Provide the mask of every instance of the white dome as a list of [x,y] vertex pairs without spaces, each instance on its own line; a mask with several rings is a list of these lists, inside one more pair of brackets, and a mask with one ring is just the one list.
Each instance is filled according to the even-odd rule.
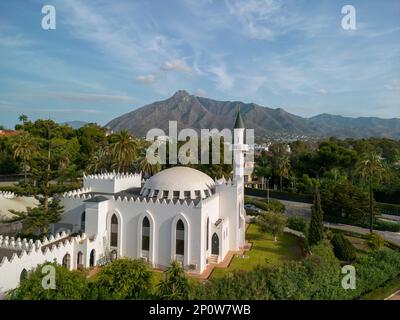
[[178,166],[180,167],[173,167],[162,171],[156,174],[146,181],[141,193],[142,197],[143,196],[172,199],[189,199],[204,198],[210,196],[214,191],[215,184],[212,178],[200,171],[192,168]]

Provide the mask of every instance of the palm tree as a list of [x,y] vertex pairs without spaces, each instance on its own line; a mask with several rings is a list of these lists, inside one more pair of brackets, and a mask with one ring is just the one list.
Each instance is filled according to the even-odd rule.
[[278,174],[280,178],[280,188],[281,192],[282,190],[283,177],[287,178],[289,175],[290,168],[291,166],[289,157],[286,155],[282,155],[278,160],[278,169],[277,167]]
[[373,186],[381,181],[386,176],[387,170],[382,162],[382,158],[377,152],[371,152],[364,155],[357,169],[359,176],[363,178],[368,185],[369,193],[369,202],[370,224],[370,232],[374,231],[373,230]]
[[128,171],[132,163],[136,156],[137,152],[137,144],[133,137],[132,137],[127,130],[123,130],[113,136],[113,141],[110,146],[111,157],[113,161],[113,165],[117,168],[118,171]]
[[24,182],[26,185],[27,179],[27,165],[28,161],[30,161],[33,153],[35,149],[34,142],[32,136],[27,132],[23,132],[17,136],[16,141],[13,145],[14,153],[14,158],[18,158],[18,157],[22,158],[23,162],[24,170]]
[[19,119],[19,121],[23,123],[24,127],[25,125],[28,120],[28,116],[24,114],[21,114],[18,119]]
[[161,164],[157,162],[156,164],[152,164],[148,162],[148,160],[146,156],[145,156],[141,158],[139,162],[139,169],[145,174],[149,176],[151,176],[161,171]]
[[86,169],[89,173],[102,173],[106,171],[110,168],[110,155],[107,147],[103,147],[103,148],[98,149],[90,158],[88,163]]

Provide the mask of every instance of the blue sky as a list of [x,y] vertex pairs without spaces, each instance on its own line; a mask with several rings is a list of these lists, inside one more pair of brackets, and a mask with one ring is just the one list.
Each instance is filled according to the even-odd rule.
[[[400,0],[345,1],[319,0],[218,0],[100,1],[67,0],[26,1],[1,0],[0,5],[0,123],[11,128],[16,122],[19,114],[24,113],[33,119],[50,116],[57,121],[81,120],[98,122],[104,124],[113,118],[148,103],[167,98],[181,88],[191,93],[221,100],[238,100],[255,103],[274,108],[280,107],[294,114],[305,116],[327,113],[354,116],[400,117]],[[41,27],[42,8],[46,3],[56,7],[57,29],[44,31]],[[356,8],[357,30],[345,30],[341,27],[342,7],[350,3]]]

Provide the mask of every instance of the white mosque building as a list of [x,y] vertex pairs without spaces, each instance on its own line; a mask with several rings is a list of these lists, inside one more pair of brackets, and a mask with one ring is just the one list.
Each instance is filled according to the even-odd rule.
[[[246,149],[244,142],[244,128],[242,119],[239,112],[235,123],[233,153],[234,165],[233,178],[228,180],[211,178],[202,172],[192,168],[179,166],[166,169],[154,175],[144,182],[140,174],[125,174],[113,173],[84,176],[84,188],[64,194],[62,201],[64,212],[60,221],[52,226],[54,237],[35,242],[24,239],[16,239],[0,236],[0,254],[3,249],[3,258],[0,257],[0,292],[16,287],[22,277],[39,263],[54,260],[72,270],[105,264],[109,260],[125,257],[146,260],[152,267],[162,269],[170,265],[171,261],[178,260],[188,272],[199,274],[203,273],[208,265],[222,261],[230,251],[238,251],[245,245],[244,179],[244,153]],[[13,251],[4,256],[6,249]]]

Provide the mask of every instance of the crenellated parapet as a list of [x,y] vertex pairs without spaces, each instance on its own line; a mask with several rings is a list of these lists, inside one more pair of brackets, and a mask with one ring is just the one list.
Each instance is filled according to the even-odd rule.
[[72,263],[69,268],[76,269],[76,252],[82,252],[86,253],[95,248],[99,248],[99,239],[95,237],[90,238],[85,234],[75,236],[71,236],[68,231],[54,236],[45,237],[41,240],[34,241],[32,240],[0,236],[0,248],[10,250],[10,254],[3,257],[0,262],[0,275],[7,275],[5,276],[0,276],[0,293],[3,293],[18,286],[20,280],[21,274],[24,270],[29,272],[34,269],[39,265],[47,261],[62,264],[65,256],[69,255]]
[[66,192],[63,195],[63,197],[68,198],[77,198],[88,199],[92,196],[91,195],[87,193],[89,193],[92,191],[91,188],[84,188],[86,187],[79,189]]
[[14,192],[4,191],[0,191],[0,197],[2,197],[8,199],[13,199],[15,198],[15,194]]
[[120,197],[122,196],[115,197],[115,196],[111,199],[116,202],[136,204],[146,204],[157,205],[162,206],[167,209],[169,207],[178,207],[193,208],[200,207],[201,199],[197,200],[189,199],[175,199],[173,200],[164,198],[148,197],[135,196],[127,197]]
[[111,173],[106,173],[91,175],[84,175],[84,188],[90,188],[94,192],[114,194],[119,192],[125,190],[133,188],[140,188],[142,183],[142,173],[117,173],[113,172]]

